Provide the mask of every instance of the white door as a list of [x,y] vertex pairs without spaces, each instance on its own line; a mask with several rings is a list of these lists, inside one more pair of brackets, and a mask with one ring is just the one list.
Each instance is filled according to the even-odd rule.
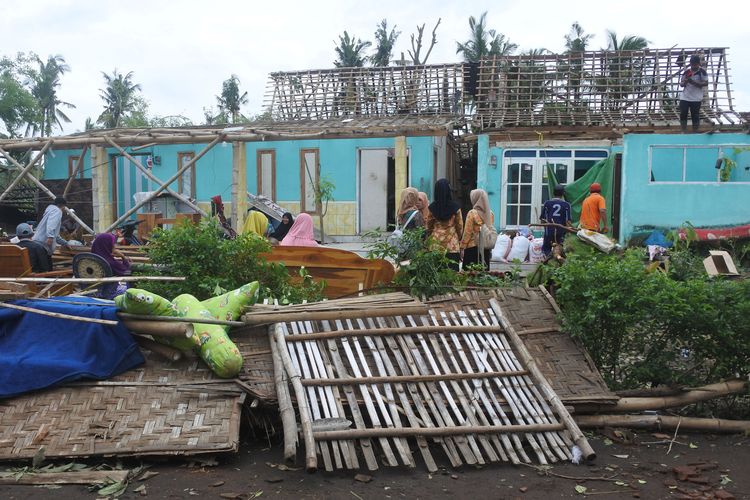
[[361,149],[359,153],[359,163],[360,167],[359,176],[359,203],[360,233],[379,228],[385,230],[387,225],[388,165],[388,149]]

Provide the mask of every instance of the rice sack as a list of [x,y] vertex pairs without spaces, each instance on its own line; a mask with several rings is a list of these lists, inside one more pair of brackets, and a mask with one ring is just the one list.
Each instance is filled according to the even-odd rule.
[[[193,323],[195,334],[192,340],[196,343],[195,348],[199,353],[200,357],[204,360],[215,374],[223,378],[233,378],[239,373],[243,363],[243,358],[234,343],[229,339],[224,328],[218,325],[212,325],[200,323]],[[183,317],[202,318],[213,319],[212,314],[206,309],[204,305],[193,296],[188,294],[183,294],[173,300],[178,316]]]
[[237,289],[201,302],[205,309],[207,309],[215,319],[231,321],[237,320],[241,315],[243,307],[254,304],[258,297],[259,285],[258,280],[244,285]]

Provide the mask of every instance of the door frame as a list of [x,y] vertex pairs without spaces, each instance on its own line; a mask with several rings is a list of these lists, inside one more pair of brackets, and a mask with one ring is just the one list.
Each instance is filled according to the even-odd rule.
[[[358,236],[361,232],[361,193],[362,189],[361,180],[361,170],[362,166],[361,161],[361,156],[360,152],[366,150],[385,150],[389,152],[388,157],[393,156],[395,160],[395,148],[391,147],[356,147],[356,170],[355,174],[356,190],[356,198],[355,202],[356,206],[355,231]],[[407,170],[406,174],[407,178],[407,187],[412,185],[411,150],[411,146],[407,145],[406,151],[407,165]],[[387,192],[386,194],[386,204],[387,202]],[[394,155],[390,155],[392,151]]]

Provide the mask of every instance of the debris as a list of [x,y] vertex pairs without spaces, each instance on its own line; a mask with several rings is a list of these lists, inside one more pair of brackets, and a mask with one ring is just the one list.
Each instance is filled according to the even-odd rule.
[[217,487],[221,486],[225,484],[225,481],[216,481],[209,486],[213,487]]
[[41,485],[58,484],[80,484],[84,485],[118,483],[124,483],[130,471],[126,470],[118,470],[96,471],[89,470],[83,471],[47,472],[27,472],[22,470],[13,472],[0,472],[0,485],[7,484]]
[[354,479],[359,482],[365,483],[369,483],[373,479],[371,475],[364,474],[358,473],[360,474],[355,475]]
[[613,457],[621,459],[628,459],[630,455],[626,454],[614,454]]
[[734,481],[728,476],[722,473],[720,483],[723,487],[724,486]]
[[45,459],[45,446],[44,448],[43,446],[39,448],[35,454],[32,459],[32,466],[34,469],[38,469],[43,463]]
[[691,442],[689,444],[689,448],[693,449],[697,449],[698,447],[697,445]]
[[451,479],[458,480],[459,478],[459,476],[455,474],[451,474]]
[[142,496],[147,496],[146,484],[143,484],[133,490],[134,492],[138,493]]
[[219,497],[232,500],[236,499],[239,499],[243,497],[243,493],[235,493],[230,492],[226,493],[221,493]]
[[528,491],[528,487],[524,486],[522,487],[520,487],[519,490],[520,492],[524,493]]
[[265,478],[265,482],[273,484],[274,483],[278,483],[283,482],[283,478],[277,477],[268,477],[270,478]]
[[576,485],[575,487],[575,491],[580,494],[584,494],[587,492],[588,488],[582,485]]

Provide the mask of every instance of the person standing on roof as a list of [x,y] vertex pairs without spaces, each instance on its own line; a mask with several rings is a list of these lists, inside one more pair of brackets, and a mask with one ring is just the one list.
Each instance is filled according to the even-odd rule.
[[49,256],[53,254],[57,244],[68,246],[68,242],[59,236],[63,212],[62,210],[67,204],[65,197],[58,196],[54,200],[46,209],[41,220],[37,226],[36,231],[32,239],[44,246]]
[[[559,184],[554,187],[554,197],[546,201],[542,207],[541,218],[543,222],[556,224],[562,226],[571,226],[571,206],[564,198],[565,189],[563,185]],[[562,244],[567,232],[563,227],[553,226],[545,226],[542,250],[547,257],[551,254],[553,244]]]
[[683,87],[680,98],[680,120],[681,128],[683,133],[687,133],[687,119],[688,111],[690,112],[692,124],[692,131],[697,132],[699,128],[700,116],[700,108],[704,95],[704,89],[709,84],[707,72],[700,66],[700,56],[694,54],[690,59],[690,68],[683,73],[679,85]]
[[590,185],[590,195],[583,201],[582,206],[580,220],[580,225],[582,228],[603,233],[608,233],[606,210],[606,203],[605,199],[601,194],[601,185],[595,182]]
[[16,235],[19,240],[17,245],[24,248],[27,248],[32,269],[32,272],[38,273],[41,272],[47,272],[52,270],[52,262],[44,246],[38,242],[32,240],[33,231],[31,226],[26,223],[20,223],[16,229]]

